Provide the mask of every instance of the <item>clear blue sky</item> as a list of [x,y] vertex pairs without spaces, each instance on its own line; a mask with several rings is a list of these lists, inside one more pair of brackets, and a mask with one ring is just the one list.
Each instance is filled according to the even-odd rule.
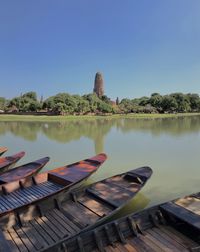
[[114,99],[118,96],[131,98],[143,96],[156,92],[163,94],[179,91],[185,93],[189,92],[200,93],[200,0],[194,0],[56,0],[35,0],[31,1],[23,0],[1,0],[0,8],[0,95],[9,98],[16,96],[28,91],[36,91],[38,96],[42,95],[46,97],[61,92],[67,92],[73,94],[83,94],[92,92],[95,73],[101,71],[104,77],[106,95]]

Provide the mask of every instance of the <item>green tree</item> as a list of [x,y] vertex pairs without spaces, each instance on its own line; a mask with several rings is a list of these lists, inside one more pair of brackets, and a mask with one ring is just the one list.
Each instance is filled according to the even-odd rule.
[[113,110],[111,105],[106,103],[107,102],[100,102],[98,105],[98,110],[103,113],[111,113]]
[[53,96],[48,98],[43,102],[43,106],[42,104],[43,109],[53,110],[53,109],[55,105],[54,97]]
[[149,102],[151,105],[152,106],[159,110],[160,110],[163,97],[159,94],[157,93],[153,93],[150,98],[149,101]]
[[163,96],[161,104],[160,104],[163,111],[166,112],[172,112],[177,111],[178,107],[178,105],[176,99],[172,96],[168,95],[164,95],[166,96]]
[[76,112],[80,113],[84,113],[82,114],[89,112],[90,112],[90,106],[89,101],[85,99],[82,97],[78,97],[77,102],[77,108]]
[[101,101],[94,92],[93,94],[88,94],[83,96],[83,98],[87,100],[89,103],[91,113],[92,112],[96,112],[98,107],[98,105]]
[[4,110],[6,105],[6,99],[4,97],[0,97],[0,110]]
[[178,112],[189,112],[191,109],[189,100],[187,96],[188,95],[185,95],[181,93],[174,93],[170,95],[171,97],[175,98],[176,101],[178,105]]
[[189,94],[191,93],[187,94],[188,99],[190,103],[191,110],[194,111],[200,111],[200,98],[198,94]]
[[111,100],[108,96],[104,95],[102,97],[101,95],[101,100],[106,103],[110,104],[111,102]]
[[30,98],[32,100],[37,101],[37,96],[36,92],[31,91],[29,92],[28,92],[22,95],[22,97],[26,98]]

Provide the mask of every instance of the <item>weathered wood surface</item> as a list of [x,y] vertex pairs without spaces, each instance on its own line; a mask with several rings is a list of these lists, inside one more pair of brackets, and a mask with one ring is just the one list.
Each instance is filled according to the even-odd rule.
[[175,204],[180,206],[198,215],[200,215],[200,199],[193,196],[190,196],[186,197],[179,199],[174,202]]
[[[166,218],[162,216],[162,210],[158,207],[153,207],[153,208],[142,211],[136,214],[131,215],[98,227],[98,228],[76,235],[70,238],[65,238],[51,246],[47,247],[42,250],[46,252],[55,251],[82,252],[99,251],[103,252],[108,251],[151,252],[184,252],[199,251],[200,245],[200,241],[196,243],[192,238],[176,229],[174,224],[180,225],[174,218],[174,223],[166,217]],[[152,217],[156,219],[153,222]],[[199,234],[195,233],[196,237]]]
[[[98,169],[102,163],[106,160],[107,156],[103,153],[85,160],[61,167],[57,168],[53,170],[38,174],[33,177],[29,178],[25,178],[8,183],[4,185],[0,185],[0,216],[8,214],[12,214],[17,209],[26,208],[28,205],[36,203],[39,201],[47,199],[51,196],[59,194],[65,191],[74,185],[81,181],[85,179]],[[8,181],[9,179],[16,178],[14,169],[13,173],[14,173],[13,177],[8,174],[2,175],[2,181]],[[19,177],[22,177],[23,172],[23,168],[18,173]],[[1,182],[1,176],[0,179]]]
[[0,158],[0,173],[4,172],[10,168],[15,165],[16,162],[22,158],[25,154],[25,152],[20,152],[11,156],[1,157]]
[[56,209],[47,212],[41,217],[37,217],[21,226],[16,225],[11,228],[2,231],[2,237],[0,236],[2,243],[6,246],[10,247],[11,251],[43,251],[43,249],[47,248],[53,245],[60,240],[76,234],[76,233],[80,231],[80,228],[67,218],[63,213]]
[[[118,187],[116,187],[116,177],[110,178],[103,182],[98,182],[81,190],[72,191],[66,194],[66,198],[61,202],[57,204],[57,208],[52,208],[45,211],[45,206],[39,205],[40,213],[33,217],[27,220],[23,219],[23,213],[19,213],[14,217],[19,219],[18,223],[14,222],[12,226],[8,227],[4,226],[0,238],[2,246],[9,246],[10,251],[26,251],[30,252],[35,251],[39,252],[66,251],[70,252],[111,251],[156,252],[188,252],[200,250],[200,231],[197,224],[200,218],[199,214],[193,212],[184,207],[194,202],[186,197],[182,200],[178,200],[159,205],[125,217],[95,228],[95,225],[105,218],[105,215],[109,215],[119,208],[110,203],[111,195],[114,195],[114,191],[119,194]],[[135,185],[137,178],[133,183],[127,175],[117,178],[123,194],[123,186],[125,191],[130,189],[130,193],[134,193],[130,184]],[[102,188],[102,192],[95,196],[99,184]],[[141,186],[142,176],[140,176],[137,183]],[[89,189],[94,190],[95,194],[90,193]],[[119,196],[121,203],[123,197]],[[128,197],[124,197],[125,203]],[[21,200],[28,200],[26,197]],[[31,207],[28,211],[32,212]],[[105,190],[104,184],[107,184]]]
[[8,149],[7,147],[0,147],[0,156],[4,154]]
[[[52,199],[53,203],[56,198],[57,209],[55,204],[50,205],[50,201],[47,203],[43,201],[39,204],[32,205],[27,208],[15,211],[9,215],[5,215],[0,218],[1,225],[6,237],[12,237],[13,243],[23,251],[42,251],[56,244],[85,230],[90,229],[110,216],[127,203],[143,186],[152,173],[150,168],[146,167],[145,171],[148,171],[148,177],[143,178],[136,187],[136,182],[133,183],[131,179],[126,177],[126,173],[121,175],[121,185],[117,186],[115,183],[111,183],[113,178],[109,178],[109,183],[105,180],[93,184],[87,187],[65,193],[65,197],[60,201],[55,197]],[[35,184],[26,188],[17,190],[6,195],[0,196],[0,214],[11,208],[18,208],[22,203],[27,204],[42,197],[55,190],[56,191],[61,190],[64,186],[51,181],[47,181],[40,184]],[[91,194],[91,191],[99,192],[98,197]],[[31,237],[33,233],[37,233],[37,237]],[[134,172],[140,171],[140,167]],[[107,186],[102,188],[102,184]],[[116,193],[118,194],[118,198],[116,198]],[[37,244],[40,248],[36,248]],[[49,201],[51,198],[47,197]],[[6,238],[9,241],[10,243],[10,239]]]
[[[196,212],[197,210],[195,205],[195,212],[194,209],[194,201],[191,200],[191,197],[188,197],[188,202],[186,199],[182,200],[174,201],[166,203],[162,205],[161,204],[161,208],[173,216],[180,219],[181,220],[200,230],[200,216]],[[191,208],[189,207],[191,202],[192,205]],[[185,201],[187,201],[187,205],[186,203]],[[176,203],[177,201],[177,205]],[[183,203],[184,201],[184,205]]]
[[24,178],[32,176],[41,170],[44,166],[49,160],[50,158],[48,157],[46,157],[41,159],[22,165],[23,166],[19,166],[7,171],[0,175],[0,184],[3,184],[15,181]]

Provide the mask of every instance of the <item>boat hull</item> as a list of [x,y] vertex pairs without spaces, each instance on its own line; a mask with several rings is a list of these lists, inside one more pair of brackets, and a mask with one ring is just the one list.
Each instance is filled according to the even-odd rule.
[[49,160],[50,159],[49,157],[45,157],[45,158],[40,159],[23,165],[12,169],[7,171],[0,175],[0,185],[13,182],[14,181],[30,177],[34,175],[40,171]]
[[37,209],[37,205],[44,201],[44,205],[48,206],[47,201],[53,201],[54,203],[54,198],[62,198],[66,191],[67,191],[79,183],[87,178],[99,168],[100,166],[107,158],[105,154],[100,154],[96,156],[88,159],[87,159],[68,165],[54,169],[50,171],[38,174],[33,177],[29,178],[25,178],[12,182],[0,185],[0,216],[14,214],[16,209],[18,212],[21,209],[26,211],[30,206],[35,206]]
[[25,152],[20,152],[16,154],[11,156],[4,157],[0,157],[0,174],[8,170],[9,169],[11,169],[16,163],[18,161],[25,155]]
[[0,156],[4,154],[8,149],[7,147],[0,147]]

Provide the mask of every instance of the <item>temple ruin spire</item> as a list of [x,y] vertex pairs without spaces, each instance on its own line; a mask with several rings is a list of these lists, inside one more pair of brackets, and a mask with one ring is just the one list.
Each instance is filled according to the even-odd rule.
[[93,92],[97,94],[98,97],[102,97],[104,94],[104,88],[103,77],[101,73],[99,72],[97,72],[95,76],[94,87]]

